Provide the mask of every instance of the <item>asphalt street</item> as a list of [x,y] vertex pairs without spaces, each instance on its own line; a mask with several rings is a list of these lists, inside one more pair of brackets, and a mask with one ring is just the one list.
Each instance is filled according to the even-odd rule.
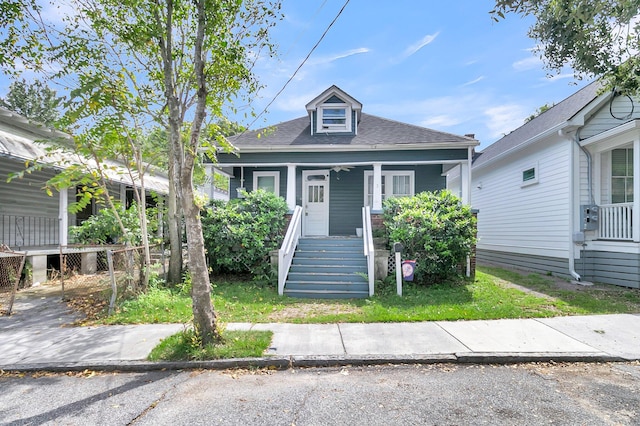
[[0,425],[334,425],[456,425],[479,424],[502,425],[635,425],[640,424],[640,363],[627,363],[537,363],[506,365],[474,365],[450,364],[374,366],[272,370],[265,369],[233,370],[158,371],[141,373],[102,373],[84,372],[72,374],[0,375]]

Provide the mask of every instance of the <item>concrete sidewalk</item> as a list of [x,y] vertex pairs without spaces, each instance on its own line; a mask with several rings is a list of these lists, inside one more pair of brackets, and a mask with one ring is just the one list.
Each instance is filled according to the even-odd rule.
[[156,324],[120,326],[64,327],[60,325],[74,320],[73,314],[62,304],[35,300],[23,300],[17,313],[9,317],[0,317],[0,370],[79,370],[83,369],[144,370],[167,368],[220,368],[254,366],[274,366],[279,367],[360,364],[439,362],[496,363],[538,361],[625,361],[640,360],[640,315],[610,315],[480,321],[393,323],[290,324],[286,323],[253,324],[235,323],[227,324],[228,330],[269,330],[274,333],[271,346],[263,358],[199,362],[155,363],[145,361],[146,356],[160,340],[183,329],[183,324]]

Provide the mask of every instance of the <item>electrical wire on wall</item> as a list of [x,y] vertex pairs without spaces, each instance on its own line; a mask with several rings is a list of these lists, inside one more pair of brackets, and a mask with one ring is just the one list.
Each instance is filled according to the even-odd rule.
[[609,102],[609,110],[611,117],[617,120],[624,121],[630,120],[633,116],[635,108],[634,101],[630,95],[624,95],[629,101],[631,105],[631,111],[626,115],[622,117],[616,116],[613,111],[613,102],[616,96],[621,95],[613,88]]

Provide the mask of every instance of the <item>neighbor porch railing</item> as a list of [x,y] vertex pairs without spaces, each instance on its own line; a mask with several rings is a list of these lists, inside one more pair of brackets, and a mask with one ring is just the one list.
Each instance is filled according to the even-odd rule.
[[278,294],[283,295],[285,283],[299,239],[301,235],[302,225],[301,219],[303,210],[301,206],[295,206],[292,217],[281,247],[278,252]]
[[15,215],[0,215],[0,243],[15,249],[19,249],[26,247],[55,246],[59,244],[59,219],[55,217]]
[[632,225],[633,203],[622,203],[620,204],[599,205],[599,239],[610,240],[633,240]]
[[373,296],[374,292],[375,272],[375,251],[372,232],[370,206],[364,206],[362,212],[363,236],[364,254],[367,259],[367,270],[369,290],[369,297]]

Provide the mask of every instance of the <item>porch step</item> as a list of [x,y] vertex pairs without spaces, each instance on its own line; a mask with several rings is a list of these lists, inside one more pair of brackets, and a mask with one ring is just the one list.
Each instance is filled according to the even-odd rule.
[[285,285],[284,292],[288,297],[333,299],[338,298],[368,298],[368,282],[365,276],[367,272],[367,266],[366,259],[363,254],[363,243],[361,238],[349,237],[330,237],[328,238],[304,238],[300,239]]

